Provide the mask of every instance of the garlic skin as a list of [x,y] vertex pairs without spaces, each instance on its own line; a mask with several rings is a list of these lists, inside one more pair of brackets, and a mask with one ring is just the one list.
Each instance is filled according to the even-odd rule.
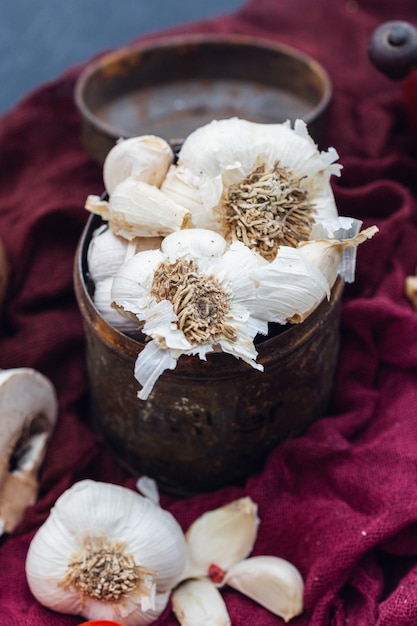
[[190,212],[163,193],[159,188],[144,182],[128,177],[117,185],[110,196],[108,201],[104,200],[98,196],[91,195],[87,197],[85,208],[91,212],[99,215],[108,222],[110,227],[115,234],[131,240],[137,237],[154,237],[165,236],[171,232],[188,227],[190,220]]
[[200,579],[196,580],[188,580],[175,589],[172,595],[172,609],[181,626],[231,626],[231,621],[224,601],[220,593],[214,584],[208,579]]
[[241,561],[230,568],[227,572],[223,582],[247,596],[274,614],[282,617],[285,622],[302,613],[303,609],[304,581],[299,571],[294,565],[283,559],[272,556],[258,556]]
[[201,516],[190,526],[185,535],[187,546],[187,564],[182,579],[210,576],[221,579],[224,572],[237,563],[248,556],[252,550],[256,539],[259,522],[257,511],[257,506],[250,497],[244,497],[213,510],[205,513]]
[[320,270],[325,277],[330,287],[334,284],[338,275],[342,254],[346,249],[355,248],[368,239],[372,238],[379,230],[376,226],[370,226],[353,237],[342,240],[333,239],[325,240],[316,240],[300,243],[297,250],[317,268]]
[[[29,547],[26,562],[26,574],[30,590],[40,603],[55,611],[82,616],[90,620],[99,619],[115,620],[129,626],[141,626],[155,621],[167,605],[171,591],[180,580],[186,559],[184,536],[179,525],[171,514],[130,489],[111,484],[85,480],[75,484],[58,498],[48,518],[35,535]],[[99,580],[106,575],[110,580],[108,588]]]
[[120,139],[107,154],[103,167],[103,177],[105,188],[109,195],[113,193],[117,185],[129,177],[159,187],[173,161],[174,156],[172,148],[167,141],[160,137],[152,135],[143,135],[126,139]]

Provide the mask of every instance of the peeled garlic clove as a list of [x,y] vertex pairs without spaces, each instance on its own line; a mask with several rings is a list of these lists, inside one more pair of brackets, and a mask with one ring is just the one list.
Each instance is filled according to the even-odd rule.
[[213,578],[220,582],[224,572],[234,564],[248,556],[252,550],[256,539],[259,520],[257,514],[257,506],[250,497],[244,497],[202,515],[190,526],[186,533],[188,560],[183,579],[213,574]]
[[22,518],[27,507],[36,501],[39,486],[37,474],[44,458],[49,440],[57,418],[58,406],[56,394],[52,383],[40,373],[30,368],[14,368],[16,369],[0,370],[0,534],[12,532]]
[[164,236],[172,232],[188,226],[190,219],[190,213],[181,206],[169,198],[158,188],[132,178],[127,178],[116,187],[110,197],[106,208],[101,201],[87,201],[86,205],[87,209],[102,216],[109,224],[114,233],[131,240],[137,237],[155,237]]
[[175,589],[172,595],[172,608],[175,615],[182,626],[231,626],[231,621],[225,603],[220,593],[213,583],[208,579],[199,579],[195,580],[190,580],[183,583]]
[[174,159],[173,151],[168,142],[160,137],[152,135],[143,135],[118,141],[114,147],[108,153],[103,166],[103,177],[106,191],[111,195],[119,183],[129,177],[159,187]]
[[294,565],[282,558],[271,556],[258,556],[241,561],[229,569],[225,578],[224,583],[239,591],[276,615],[282,617],[285,622],[302,613],[303,607],[304,582],[300,573]]
[[[349,248],[355,248],[368,239],[372,238],[378,231],[377,226],[371,226],[360,232],[352,238],[341,240],[312,240],[300,243],[297,250],[322,272],[326,278],[331,288],[335,282],[339,272],[340,261],[343,251]],[[353,273],[349,268],[349,275]],[[346,268],[346,274],[348,273]]]

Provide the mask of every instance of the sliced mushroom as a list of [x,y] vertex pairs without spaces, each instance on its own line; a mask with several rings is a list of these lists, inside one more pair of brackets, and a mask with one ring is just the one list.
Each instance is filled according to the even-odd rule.
[[44,458],[49,439],[57,419],[58,405],[55,389],[50,381],[43,375],[31,368],[17,368],[13,369],[0,370],[0,534],[12,532],[23,517],[26,509],[36,501],[39,486],[38,479],[38,472]]
[[8,263],[3,243],[0,238],[0,313],[1,313],[4,300],[8,279],[9,268],[8,267]]

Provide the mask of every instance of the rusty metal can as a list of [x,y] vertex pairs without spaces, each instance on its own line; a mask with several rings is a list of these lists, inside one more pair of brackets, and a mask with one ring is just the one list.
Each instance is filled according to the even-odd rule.
[[264,372],[260,372],[230,355],[218,353],[208,355],[207,362],[192,356],[181,356],[175,370],[163,373],[146,402],[137,398],[138,385],[133,374],[135,361],[144,344],[116,330],[98,314],[89,291],[86,256],[92,233],[97,226],[96,217],[91,216],[78,246],[74,268],[75,291],[85,330],[87,366],[89,374],[92,418],[96,429],[122,466],[135,475],[146,475],[156,479],[160,490],[183,496],[214,490],[230,484],[242,483],[251,474],[261,469],[269,452],[281,441],[299,435],[315,420],[325,414],[331,396],[339,349],[339,325],[343,283],[339,278],[332,291],[330,300],[326,300],[301,324],[274,328],[267,338],[257,343],[258,361],[264,365]]

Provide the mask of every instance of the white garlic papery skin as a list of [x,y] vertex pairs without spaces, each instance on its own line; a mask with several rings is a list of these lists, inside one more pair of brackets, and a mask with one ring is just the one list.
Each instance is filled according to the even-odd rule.
[[175,589],[172,596],[172,608],[175,615],[182,626],[231,626],[231,621],[224,601],[217,587],[208,579],[202,579],[188,580]]
[[[300,243],[297,250],[316,267],[320,270],[325,277],[330,287],[333,286],[339,273],[339,268],[342,255],[344,251],[349,248],[356,248],[362,243],[368,239],[372,238],[378,231],[377,226],[371,226],[358,233],[354,237],[342,240],[314,240]],[[347,278],[343,275],[342,278]]]
[[152,135],[142,135],[135,137],[119,140],[106,156],[103,167],[103,178],[106,191],[111,195],[118,184],[127,178],[131,177],[151,185],[160,186],[174,158],[173,150],[167,141],[160,137]]
[[247,596],[273,613],[283,618],[285,622],[302,613],[303,609],[304,582],[300,573],[294,565],[287,561],[278,557],[270,556],[258,556],[241,561],[230,568],[225,577],[224,584],[228,585]]
[[213,580],[221,579],[224,572],[236,563],[248,556],[252,550],[256,539],[259,521],[257,514],[257,505],[248,497],[243,497],[217,509],[205,513],[196,520],[189,528],[186,533],[187,551],[187,564],[182,579],[204,576],[212,576]]
[[181,579],[186,557],[184,536],[179,525],[171,514],[130,489],[111,484],[83,480],[64,492],[56,502],[48,518],[35,535],[29,547],[26,562],[26,574],[30,590],[40,603],[55,611],[82,616],[90,620],[101,619],[113,620],[129,626],[140,626],[153,623],[166,607],[171,592]]

